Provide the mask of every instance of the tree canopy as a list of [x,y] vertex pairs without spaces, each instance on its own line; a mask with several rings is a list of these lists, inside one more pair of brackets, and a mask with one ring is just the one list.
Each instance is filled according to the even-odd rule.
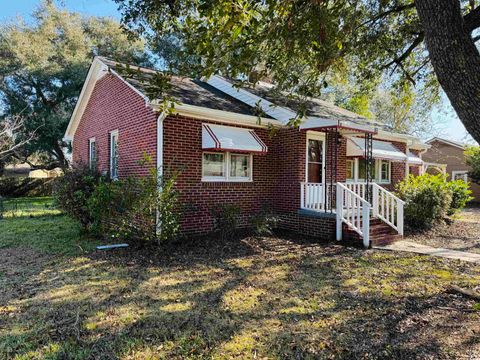
[[[254,81],[269,76],[281,90],[286,90],[305,96],[317,96],[332,84],[332,80],[340,76],[355,84],[358,93],[368,94],[385,78],[401,95],[403,84],[408,83],[429,103],[438,101],[438,79],[459,116],[474,138],[480,140],[480,128],[477,124],[480,117],[480,74],[473,65],[480,61],[478,50],[472,52],[476,38],[472,33],[480,24],[480,7],[476,7],[476,1],[450,0],[364,0],[360,1],[274,0],[155,0],[151,1],[129,0],[115,0],[120,4],[124,23],[129,29],[145,35],[153,42],[173,36],[181,40],[182,46],[179,52],[183,61],[175,63],[175,70],[185,70],[193,74],[208,76],[216,72],[234,78],[247,78]],[[451,35],[438,39],[438,23],[453,31]],[[457,44],[456,53],[446,54],[449,44]],[[451,84],[469,84],[463,92]],[[188,67],[182,67],[181,63],[188,63]]]
[[110,18],[86,17],[57,8],[51,2],[45,2],[33,14],[33,21],[28,23],[21,21],[14,24],[3,25],[0,30],[0,122],[6,123],[19,116],[23,119],[23,126],[16,129],[15,141],[22,142],[34,132],[33,139],[20,147],[16,147],[8,154],[20,161],[28,161],[33,156],[44,161],[31,165],[42,168],[66,167],[67,163],[63,150],[66,145],[62,140],[65,130],[86,76],[90,64],[94,56],[101,55],[124,61],[145,65],[149,64],[144,43],[137,37],[130,38],[120,27],[119,23]]

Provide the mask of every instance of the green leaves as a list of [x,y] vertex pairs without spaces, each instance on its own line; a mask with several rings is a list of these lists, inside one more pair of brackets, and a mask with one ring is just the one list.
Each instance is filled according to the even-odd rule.
[[111,19],[91,17],[84,17],[77,13],[72,13],[56,8],[51,2],[45,2],[33,15],[33,21],[29,23],[18,22],[14,25],[3,25],[0,32],[0,53],[5,56],[0,57],[0,101],[3,112],[0,116],[0,122],[19,114],[25,118],[25,132],[18,135],[18,142],[36,129],[36,139],[21,149],[19,156],[26,159],[33,154],[42,154],[46,163],[57,162],[59,166],[66,167],[67,163],[62,151],[64,144],[62,138],[93,57],[99,55],[110,57],[122,61],[149,64],[148,57],[145,53],[145,43],[138,38],[133,39],[120,29],[120,24]]

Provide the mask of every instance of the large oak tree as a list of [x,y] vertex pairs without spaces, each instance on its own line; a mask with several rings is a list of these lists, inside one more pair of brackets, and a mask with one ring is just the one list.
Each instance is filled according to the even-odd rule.
[[219,72],[232,78],[248,77],[252,80],[267,76],[274,80],[279,88],[307,96],[320,94],[334,75],[343,74],[351,81],[361,84],[361,90],[367,92],[388,75],[391,83],[409,82],[425,93],[437,94],[439,82],[466,128],[476,140],[480,142],[480,56],[475,44],[475,31],[480,25],[480,8],[475,0],[334,0],[115,0],[120,4],[124,24],[131,29],[148,36],[153,43],[172,36],[182,40],[182,51],[178,52],[189,66],[181,68],[182,61],[175,63],[175,70],[200,75],[208,75]]
[[30,162],[33,168],[52,169],[58,167],[64,168],[69,165],[63,150],[66,145],[62,140],[64,133],[94,55],[108,56],[123,61],[148,64],[144,43],[137,38],[130,39],[114,19],[95,17],[86,17],[54,7],[53,2],[45,1],[34,13],[30,22],[18,21],[0,26],[0,128],[5,128],[16,118],[22,118],[22,127],[15,127],[15,136],[9,137],[8,141],[14,141],[3,154],[1,165],[11,160]]

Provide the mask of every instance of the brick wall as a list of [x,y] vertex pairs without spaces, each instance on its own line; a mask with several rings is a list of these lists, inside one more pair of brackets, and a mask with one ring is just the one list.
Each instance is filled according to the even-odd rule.
[[73,142],[73,163],[88,163],[88,154],[89,138],[95,137],[96,142],[98,169],[106,173],[109,168],[109,148],[110,132],[118,129],[119,176],[140,175],[148,175],[148,168],[139,164],[146,152],[151,158],[154,166],[156,163],[156,130],[157,114],[146,106],[143,98],[115,76],[111,74],[107,74],[97,82],[75,134]]
[[[404,162],[392,162],[391,165],[391,184],[384,186],[390,190],[394,190],[396,184],[401,181],[405,178],[406,170],[406,163]],[[392,144],[402,152],[406,154],[407,152],[407,147],[406,143],[401,142],[397,142],[391,141]]]
[[168,116],[164,122],[164,164],[165,174],[169,174],[174,170],[180,170],[176,185],[180,192],[180,203],[183,204],[182,231],[186,234],[198,234],[211,231],[213,227],[213,220],[211,216],[211,209],[220,204],[228,203],[238,205],[242,211],[242,225],[246,225],[252,213],[256,213],[264,207],[271,208],[273,191],[276,183],[276,168],[275,151],[272,151],[272,142],[267,129],[254,128],[255,132],[269,148],[269,152],[265,155],[253,155],[253,182],[202,182],[202,123],[206,123],[206,121],[180,116]]
[[[417,165],[409,165],[409,174],[416,176],[419,176],[421,171],[421,166]],[[421,158],[420,152],[422,151],[416,150],[414,150],[410,149],[410,152],[416,156],[417,156]]]

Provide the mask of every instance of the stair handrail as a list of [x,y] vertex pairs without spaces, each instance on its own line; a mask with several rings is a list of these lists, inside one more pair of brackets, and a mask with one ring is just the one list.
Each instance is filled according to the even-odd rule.
[[399,198],[394,194],[383,187],[375,183],[372,183],[372,215],[380,219],[396,230],[400,235],[404,236],[404,208],[405,202]]
[[336,237],[338,241],[342,240],[343,231],[342,230],[342,224],[344,223],[349,226],[363,238],[363,244],[366,248],[370,247],[370,210],[372,206],[369,202],[357,194],[341,183],[336,183]]

